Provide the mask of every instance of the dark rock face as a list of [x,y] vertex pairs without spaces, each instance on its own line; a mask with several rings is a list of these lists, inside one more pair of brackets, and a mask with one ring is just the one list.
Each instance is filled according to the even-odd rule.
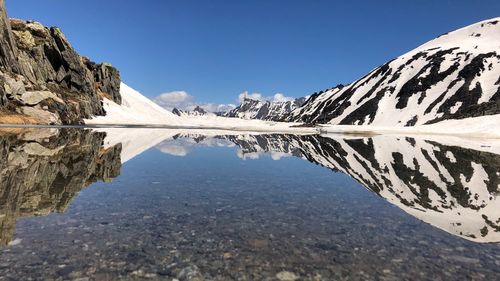
[[[9,21],[5,13],[5,9],[2,0],[0,18],[0,39],[1,43],[0,62],[4,72],[0,74],[4,86],[0,101],[0,106],[6,114],[26,115],[43,124],[82,124],[84,119],[105,114],[101,100],[105,97],[121,104],[119,72],[109,64],[97,64],[84,57],[80,56],[72,47],[60,29],[55,27],[47,28],[37,22],[18,20],[13,19]],[[56,98],[41,99],[37,104],[29,104],[31,108],[25,109],[26,105],[20,97],[27,91],[31,92],[50,91]]]
[[6,13],[4,0],[0,0],[0,67],[5,71],[18,71],[17,58],[17,49],[16,44],[13,39],[12,33],[8,18]]
[[[10,71],[10,72],[18,70],[17,58],[17,48],[15,43],[13,39],[12,33],[8,19],[6,13],[4,0],[0,0],[0,67],[2,71]],[[7,97],[4,89],[0,88],[0,109],[4,108],[7,103]],[[0,83],[4,83],[3,77],[0,77]]]
[[54,212],[63,212],[74,197],[81,189],[97,181],[108,181],[119,175],[121,166],[121,145],[105,149],[101,146],[106,133],[98,133],[86,130],[68,129],[61,130],[47,129],[37,129],[18,134],[9,134],[5,132],[0,132],[0,157],[4,160],[0,162],[0,173],[2,181],[0,183],[0,244],[3,245],[11,242],[14,232],[17,217],[44,215]]
[[172,113],[178,116],[182,116],[183,111],[180,110],[176,108],[175,107],[172,111]]
[[193,111],[198,113],[202,115],[208,114],[206,113],[208,112],[199,106],[196,106],[194,110]]
[[11,20],[12,30],[20,51],[19,56],[19,60],[21,67],[21,74],[27,78],[32,84],[37,85],[52,83],[58,84],[69,90],[89,92],[95,95],[95,89],[92,84],[92,79],[88,74],[80,56],[76,53],[62,33],[58,28],[46,28],[35,22],[27,22],[19,20]]
[[121,104],[122,99],[120,93],[120,76],[118,70],[107,63],[97,64],[91,61],[87,58],[83,58],[85,63],[87,67],[93,74],[94,79],[97,87],[98,94],[103,95],[109,95],[108,98],[118,104]]

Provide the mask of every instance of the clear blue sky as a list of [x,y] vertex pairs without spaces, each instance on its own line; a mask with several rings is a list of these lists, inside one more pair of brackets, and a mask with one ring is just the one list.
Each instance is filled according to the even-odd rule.
[[24,19],[34,19],[46,25],[56,25],[60,27],[78,51],[96,61],[107,61],[120,69],[123,81],[150,97],[174,90],[185,90],[202,102],[234,102],[238,94],[245,90],[269,96],[279,91],[289,96],[303,96],[322,89],[357,79],[373,68],[445,32],[485,19],[500,16],[500,0],[465,1],[437,0],[407,1],[387,1],[269,0],[155,0],[6,0],[9,16]]

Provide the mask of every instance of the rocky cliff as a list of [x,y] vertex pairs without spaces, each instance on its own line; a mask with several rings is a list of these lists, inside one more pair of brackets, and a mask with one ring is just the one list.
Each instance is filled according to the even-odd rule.
[[0,123],[72,124],[83,124],[83,119],[105,115],[101,98],[106,97],[120,104],[120,79],[119,72],[109,64],[97,64],[78,54],[71,45],[59,28],[55,27],[48,28],[37,22],[12,19],[7,19],[4,0],[0,1]]
[[35,129],[19,133],[19,132],[0,131],[0,156],[2,160],[0,164],[0,245],[8,244],[12,240],[15,229],[16,220],[20,217],[47,215],[54,212],[63,212],[68,206],[71,201],[81,189],[97,181],[108,181],[119,175],[121,166],[121,144],[106,149],[101,146],[105,137],[105,133],[98,133],[86,130],[68,129],[61,130],[55,129]]

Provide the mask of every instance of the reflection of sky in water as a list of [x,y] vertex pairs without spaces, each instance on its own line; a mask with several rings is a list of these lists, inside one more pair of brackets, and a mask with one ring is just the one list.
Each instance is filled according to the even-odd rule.
[[189,138],[180,138],[176,139],[173,139],[162,142],[155,147],[163,153],[169,154],[175,156],[185,156],[191,152],[194,148],[199,146],[210,147],[233,147],[236,145],[233,143],[228,141],[215,139],[216,138],[211,138],[199,140],[198,142],[193,139]]
[[[156,144],[156,148],[162,152],[170,155],[183,157],[192,152],[195,147],[228,147],[228,148],[237,146],[236,144],[230,141],[216,138],[209,137],[211,138],[204,139],[198,142],[190,138],[186,138],[172,139],[164,141],[157,145]],[[289,153],[276,151],[266,152],[262,151],[256,152],[246,152],[241,149],[237,149],[237,156],[243,160],[248,159],[258,159],[262,156],[270,156],[274,160],[280,160],[284,157],[289,157],[293,156]]]

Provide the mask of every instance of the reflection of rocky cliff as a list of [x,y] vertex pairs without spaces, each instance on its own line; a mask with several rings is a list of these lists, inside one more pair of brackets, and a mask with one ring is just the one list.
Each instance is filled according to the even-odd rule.
[[120,156],[121,150],[121,144],[107,149],[101,148],[106,133],[96,133],[88,130],[68,129],[60,130],[54,129],[29,130],[19,134],[12,134],[0,131],[0,184],[0,244],[6,244],[12,240],[17,217],[45,215],[54,212],[63,212],[74,197],[80,190],[94,182],[102,180],[107,181],[119,175],[121,164]]
[[312,162],[336,171],[340,171],[351,176],[367,188],[415,217],[453,234],[478,242],[500,242],[500,153],[480,151],[487,148],[477,144],[477,150],[463,148],[455,144],[443,144],[425,139],[385,136],[341,138],[333,138],[318,136],[270,135],[218,136],[240,146],[240,156],[254,158],[263,153],[274,155],[291,155],[304,158]]

